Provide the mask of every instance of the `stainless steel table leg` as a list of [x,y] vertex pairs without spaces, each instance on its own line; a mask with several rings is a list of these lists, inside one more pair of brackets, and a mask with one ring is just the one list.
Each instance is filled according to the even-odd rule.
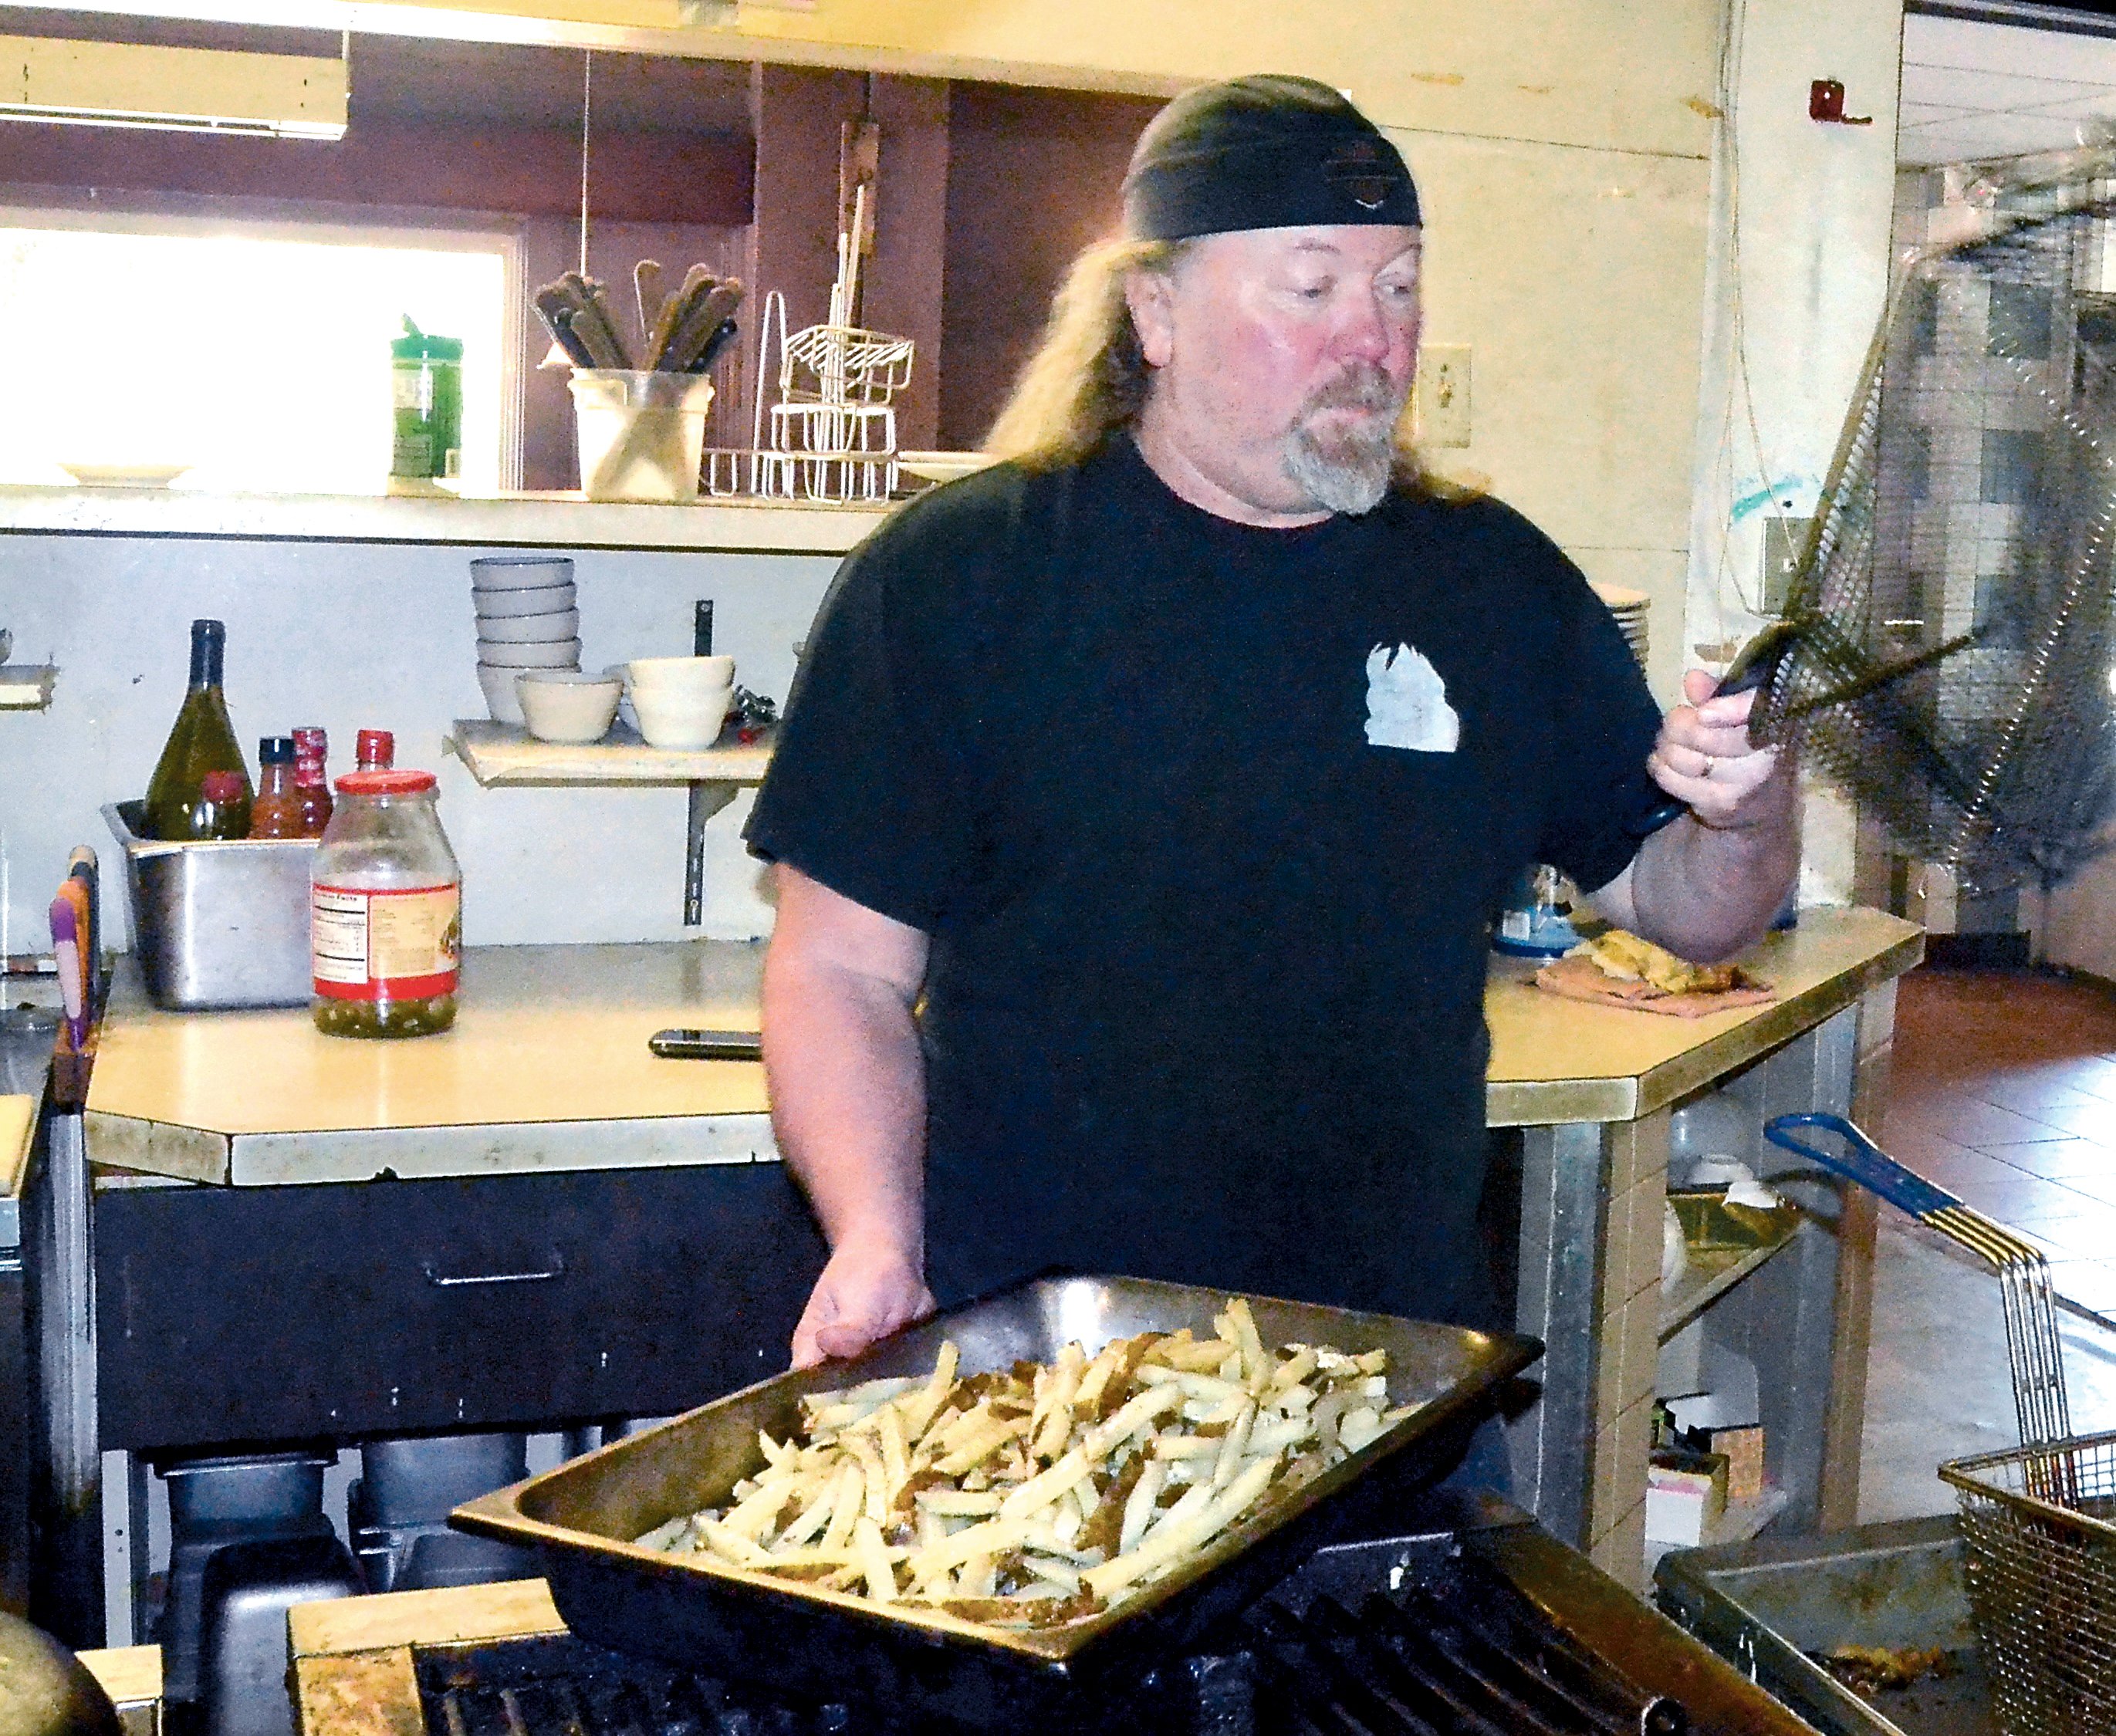
[[35,1229],[31,1276],[38,1330],[37,1353],[42,1431],[39,1514],[44,1540],[32,1607],[37,1619],[76,1649],[104,1643],[104,1541],[99,1509],[101,1466],[98,1444],[91,1183],[81,1115],[53,1114],[48,1123],[44,1160],[33,1190]]
[[1585,1546],[1590,1504],[1591,1454],[1598,1367],[1597,1308],[1602,1288],[1601,1207],[1608,1190],[1609,1156],[1605,1127],[1592,1123],[1525,1127],[1516,1329],[1545,1343],[1545,1359],[1530,1372],[1543,1384],[1539,1402],[1508,1428],[1514,1496],[1552,1536],[1573,1546]]

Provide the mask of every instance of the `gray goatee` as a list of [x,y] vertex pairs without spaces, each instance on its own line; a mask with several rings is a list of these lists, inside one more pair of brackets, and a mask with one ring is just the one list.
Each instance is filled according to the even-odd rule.
[[[1387,494],[1396,458],[1394,429],[1405,398],[1378,368],[1361,367],[1310,395],[1286,439],[1284,463],[1286,474],[1317,506],[1333,512],[1359,515],[1372,511]],[[1352,407],[1371,414],[1326,439],[1310,424],[1315,411]]]

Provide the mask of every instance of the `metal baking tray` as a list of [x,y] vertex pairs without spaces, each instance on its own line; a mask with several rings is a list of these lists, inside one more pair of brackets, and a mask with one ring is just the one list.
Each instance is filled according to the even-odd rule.
[[945,1338],[958,1344],[963,1374],[1006,1368],[1019,1358],[1048,1362],[1075,1339],[1092,1354],[1112,1339],[1187,1327],[1206,1336],[1231,1293],[1125,1278],[1081,1276],[1033,1280],[892,1336],[855,1361],[779,1375],[454,1510],[458,1527],[539,1549],[558,1610],[575,1633],[614,1648],[823,1701],[858,1699],[933,1718],[987,1726],[1001,1719],[1028,1720],[1024,1729],[1087,1729],[1108,1683],[1196,1638],[1276,1583],[1316,1546],[1347,1535],[1382,1535],[1389,1513],[1438,1472],[1438,1434],[1542,1353],[1535,1340],[1268,1298],[1248,1297],[1263,1341],[1389,1351],[1389,1403],[1421,1408],[1307,1486],[1260,1509],[1178,1569],[1103,1614],[1049,1630],[995,1629],[934,1610],[872,1604],[859,1596],[637,1546],[629,1541],[679,1514],[726,1501],[734,1483],[761,1468],[760,1429],[782,1439],[797,1428],[799,1397],[876,1377],[925,1374]]
[[[1954,1515],[1873,1523],[1823,1536],[1769,1537],[1746,1543],[1670,1552],[1655,1570],[1660,1608],[1819,1730],[1834,1736],[1995,1736],[1998,1727],[1967,1594],[1962,1541]],[[1947,1656],[1947,1673],[1864,1698],[1824,1669],[1815,1658],[1842,1646],[1940,1651]]]

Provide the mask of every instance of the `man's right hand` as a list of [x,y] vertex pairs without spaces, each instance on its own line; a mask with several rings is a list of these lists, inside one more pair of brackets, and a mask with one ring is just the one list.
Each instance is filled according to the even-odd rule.
[[881,1337],[934,1313],[936,1303],[917,1266],[892,1254],[880,1255],[849,1242],[832,1254],[814,1288],[791,1343],[791,1362],[795,1370],[855,1356]]

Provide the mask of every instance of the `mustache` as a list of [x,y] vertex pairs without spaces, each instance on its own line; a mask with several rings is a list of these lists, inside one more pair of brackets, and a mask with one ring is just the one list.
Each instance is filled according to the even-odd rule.
[[1320,387],[1312,393],[1303,405],[1303,415],[1328,409],[1350,409],[1394,416],[1402,409],[1407,396],[1382,370],[1370,365],[1359,364],[1349,368],[1341,377]]

